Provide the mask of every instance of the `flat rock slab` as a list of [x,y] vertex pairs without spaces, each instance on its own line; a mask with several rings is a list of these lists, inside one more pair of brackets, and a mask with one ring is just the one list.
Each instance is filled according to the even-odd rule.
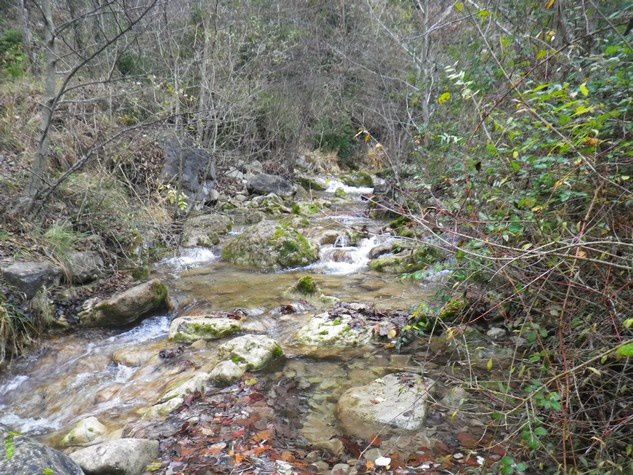
[[247,370],[260,370],[273,360],[283,356],[283,350],[276,341],[264,335],[245,335],[233,339],[224,344],[219,347],[218,351],[221,358],[226,360],[230,360],[243,367]]
[[60,268],[47,261],[21,261],[19,262],[13,262],[0,268],[1,273],[6,281],[14,286],[26,295],[29,299],[33,297],[42,286],[59,285],[62,276],[62,272]]
[[312,317],[309,322],[296,333],[293,339],[293,344],[298,347],[300,353],[312,356],[329,356],[329,350],[337,351],[362,347],[369,344],[372,336],[371,329],[353,325],[352,319],[351,315],[342,315],[334,317],[327,313],[323,313]]
[[218,317],[201,315],[199,316],[185,316],[174,319],[170,324],[169,339],[179,342],[190,343],[199,340],[213,340],[223,338],[242,331],[242,323],[238,320],[226,317]]
[[159,442],[155,440],[144,439],[122,438],[91,446],[72,453],[70,457],[82,468],[86,475],[107,475],[111,474],[124,475],[142,475],[145,471],[145,467],[159,456]]
[[29,438],[12,432],[4,426],[0,426],[0,473],[9,475],[25,475],[42,474],[47,472],[62,475],[82,475],[83,473],[79,465],[68,456],[63,453],[46,446]]
[[378,379],[364,386],[351,388],[344,393],[338,401],[337,414],[341,424],[348,434],[367,440],[380,433],[386,433],[395,434],[419,430],[423,427],[425,419],[429,392],[435,382],[414,373],[394,373]]

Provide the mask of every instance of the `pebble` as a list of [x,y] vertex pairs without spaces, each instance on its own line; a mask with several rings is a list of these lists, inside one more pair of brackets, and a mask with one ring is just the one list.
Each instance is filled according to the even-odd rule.
[[348,474],[350,470],[350,466],[348,464],[344,463],[340,463],[333,466],[332,471],[332,475],[346,475]]
[[373,448],[368,450],[364,453],[363,457],[366,461],[375,462],[377,459],[382,457],[382,452],[377,448]]
[[317,471],[317,473],[324,473],[328,471],[329,469],[329,464],[323,461],[318,461],[311,464],[311,467]]
[[493,340],[497,340],[501,339],[506,336],[506,330],[502,328],[498,327],[491,327],[485,334]]

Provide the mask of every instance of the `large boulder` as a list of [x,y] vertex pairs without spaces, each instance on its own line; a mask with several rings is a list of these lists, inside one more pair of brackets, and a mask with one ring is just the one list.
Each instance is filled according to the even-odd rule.
[[142,475],[145,471],[145,467],[159,456],[159,442],[155,440],[128,438],[122,438],[87,447],[74,452],[70,456],[84,471],[86,475]]
[[223,338],[242,331],[242,324],[240,320],[226,317],[209,315],[210,316],[200,315],[198,316],[185,316],[176,318],[171,322],[169,334],[169,339],[179,342],[190,343],[199,340],[213,340]]
[[121,327],[128,326],[167,307],[168,292],[166,287],[159,279],[154,279],[148,282],[138,285],[120,293],[114,295],[107,299],[94,298],[85,302],[79,315],[80,322],[86,326]]
[[230,217],[219,213],[211,213],[191,217],[185,221],[183,226],[182,241],[182,246],[187,247],[195,247],[199,246],[206,247],[210,247],[219,243],[220,237],[225,235],[232,229],[232,221]]
[[30,438],[11,431],[6,427],[0,425],[0,473],[9,475],[29,475],[50,473],[68,475],[83,475],[82,469],[69,457],[63,453],[46,446]]
[[302,267],[318,261],[318,247],[311,242],[299,231],[289,226],[279,223],[268,221],[252,227],[228,241],[222,252],[223,260],[239,265],[258,268],[265,270],[278,270],[282,268]]
[[218,194],[215,189],[216,179],[216,171],[215,160],[209,152],[197,146],[187,138],[172,136],[163,138],[164,162],[162,173],[162,179],[166,182],[173,183],[187,195],[189,205],[197,208],[206,204],[211,204],[217,201]]
[[294,335],[293,344],[299,348],[301,353],[314,356],[328,356],[332,353],[337,353],[344,350],[365,346],[370,342],[372,335],[371,328],[360,325],[354,325],[351,315],[345,314],[334,317],[327,312],[315,316]]
[[38,290],[44,286],[59,285],[62,275],[62,270],[48,261],[20,261],[11,263],[1,266],[0,270],[4,279],[26,295],[29,299],[36,295]]
[[80,284],[84,284],[98,279],[103,271],[104,263],[101,257],[97,252],[91,251],[71,252],[66,258],[66,264],[71,275],[73,283]]
[[64,437],[60,444],[66,447],[73,446],[80,446],[89,445],[103,436],[107,433],[107,429],[96,417],[92,416],[79,421]]
[[225,360],[230,360],[239,365],[243,366],[246,370],[255,371],[263,369],[269,363],[275,359],[283,356],[283,351],[279,344],[274,340],[264,335],[250,335],[250,334],[234,338],[220,346],[218,350],[220,357]]
[[348,434],[367,440],[379,433],[384,434],[395,434],[420,430],[424,425],[427,409],[427,401],[434,382],[415,373],[395,373],[382,377],[364,386],[351,388],[344,393],[340,398],[337,405],[337,415],[342,426]]
[[266,195],[273,193],[279,196],[291,196],[295,191],[291,183],[282,177],[263,173],[248,176],[246,185],[248,190],[251,194]]

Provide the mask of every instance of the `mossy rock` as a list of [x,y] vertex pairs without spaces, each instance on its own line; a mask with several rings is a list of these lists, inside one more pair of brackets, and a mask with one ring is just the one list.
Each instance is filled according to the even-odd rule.
[[299,231],[295,228],[283,223],[264,222],[247,230],[229,241],[222,252],[222,259],[237,265],[258,268],[264,270],[276,270],[284,268],[301,267],[306,266],[318,260],[318,248],[312,243]]
[[348,194],[345,192],[343,188],[337,188],[334,193],[334,196],[337,198],[343,199],[347,198]]
[[367,173],[360,171],[356,171],[342,176],[341,180],[345,185],[355,187],[373,187],[373,180],[371,176]]
[[91,299],[85,302],[79,316],[80,322],[86,326],[124,327],[137,322],[146,317],[168,308],[168,291],[166,286],[156,278],[148,282],[138,285],[104,300],[96,299]]
[[293,214],[307,216],[312,216],[317,214],[321,212],[322,208],[320,204],[316,202],[300,202],[298,203],[294,203],[291,208]]
[[304,187],[305,189],[309,190],[320,191],[324,191],[327,187],[325,183],[325,180],[321,181],[314,177],[303,175],[301,175],[296,178],[297,183]]
[[305,276],[300,278],[294,288],[295,291],[303,295],[315,295],[318,291],[318,286],[316,282],[313,277],[309,276]]
[[423,245],[410,252],[404,252],[391,256],[381,257],[370,261],[369,268],[375,271],[393,273],[410,273],[425,269],[429,266],[438,262],[444,257],[441,251],[431,246]]
[[215,340],[235,334],[242,330],[242,325],[240,321],[225,317],[209,317],[203,315],[199,316],[185,316],[176,318],[171,322],[169,335],[169,339],[178,342],[191,343],[198,340]]

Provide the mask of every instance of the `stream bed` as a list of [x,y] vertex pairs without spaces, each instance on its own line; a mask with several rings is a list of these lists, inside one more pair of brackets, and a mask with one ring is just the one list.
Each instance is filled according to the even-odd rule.
[[[320,246],[320,261],[307,267],[274,273],[257,272],[233,266],[219,260],[220,249],[187,248],[156,264],[153,274],[167,282],[175,308],[173,313],[154,316],[125,331],[93,329],[48,338],[35,352],[14,362],[0,378],[0,422],[59,448],[61,439],[76,422],[94,415],[111,431],[111,437],[129,436],[162,438],[163,471],[196,473],[196,463],[180,446],[184,428],[192,420],[214,426],[212,440],[230,446],[212,457],[219,471],[230,471],[237,461],[224,459],[224,452],[235,451],[235,435],[226,435],[226,425],[239,432],[253,410],[260,412],[250,430],[265,431],[275,426],[277,455],[283,445],[296,452],[283,463],[303,459],[297,466],[306,466],[316,450],[324,460],[344,462],[360,457],[370,448],[346,436],[336,420],[336,402],[343,392],[393,372],[411,371],[433,377],[441,387],[448,379],[464,377],[459,367],[445,368],[442,361],[428,361],[423,353],[398,354],[391,344],[374,345],[321,358],[309,358],[293,351],[292,338],[311,316],[332,306],[335,301],[360,303],[378,311],[407,312],[432,295],[432,288],[367,269],[370,250],[394,238],[383,231],[384,223],[366,218],[366,207],[357,194],[347,203],[327,210],[313,218],[316,225],[333,229],[362,228],[367,236],[354,245],[344,240]],[[283,347],[287,358],[235,385],[210,390],[205,398],[187,401],[187,408],[159,423],[145,419],[142,412],[169,388],[192,377],[204,363],[213,360],[220,341],[199,345],[183,346],[168,340],[169,324],[174,315],[217,311],[230,312],[240,311],[247,315],[246,332],[269,335]],[[427,462],[418,449],[454,439],[457,425],[462,429],[469,423],[480,428],[481,423],[467,417],[451,421],[430,418],[428,429],[386,439],[382,444],[383,453],[401,453],[405,459],[418,455],[418,465]],[[326,299],[304,300],[287,291],[306,274],[312,276]],[[281,472],[279,460],[259,459],[258,469],[265,473]],[[232,422],[217,422],[219,413]],[[187,441],[197,440],[194,434],[187,434]]]

